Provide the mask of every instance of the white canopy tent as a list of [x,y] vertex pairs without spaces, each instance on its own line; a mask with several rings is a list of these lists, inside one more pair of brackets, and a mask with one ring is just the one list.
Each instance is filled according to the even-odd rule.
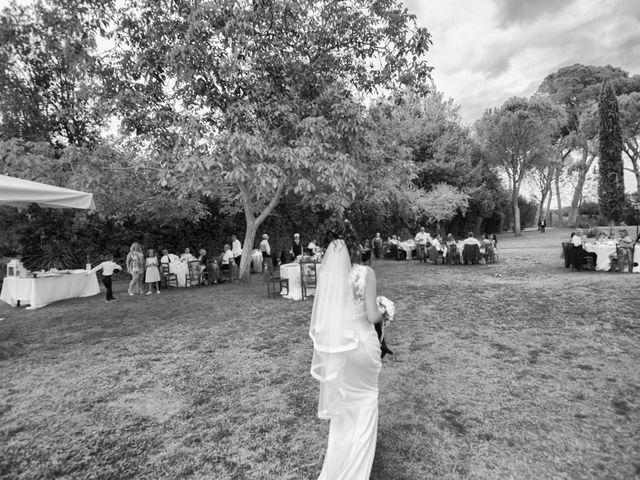
[[93,197],[93,194],[73,190],[3,175],[0,175],[0,205],[8,205],[20,207],[25,207],[35,203],[42,207],[59,208],[72,208],[92,210],[96,209]]

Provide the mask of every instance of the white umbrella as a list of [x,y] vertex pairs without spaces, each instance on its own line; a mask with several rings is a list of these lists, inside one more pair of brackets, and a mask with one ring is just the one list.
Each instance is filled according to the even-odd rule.
[[69,189],[3,175],[0,175],[0,205],[8,205],[22,207],[35,203],[42,207],[61,208],[73,208],[93,210],[96,209],[92,194]]

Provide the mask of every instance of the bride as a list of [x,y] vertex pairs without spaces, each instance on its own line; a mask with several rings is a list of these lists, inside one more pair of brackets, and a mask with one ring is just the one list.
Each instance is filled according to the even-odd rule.
[[378,416],[378,378],[381,367],[380,343],[373,324],[382,320],[376,305],[376,278],[373,269],[360,265],[352,265],[352,260],[358,254],[355,233],[349,222],[343,222],[329,233],[328,244],[319,274],[309,332],[314,345],[311,373],[320,383],[318,418],[330,420],[328,446],[319,480],[365,480],[369,478],[375,453]]

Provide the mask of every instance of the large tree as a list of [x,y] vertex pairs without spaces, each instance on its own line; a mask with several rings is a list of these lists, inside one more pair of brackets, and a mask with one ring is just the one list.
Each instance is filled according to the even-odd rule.
[[635,176],[637,189],[640,189],[640,92],[631,92],[633,93],[621,95],[618,99],[623,140],[623,152],[628,156],[631,161],[632,166],[631,171]]
[[513,212],[513,229],[516,236],[521,235],[520,215],[518,200],[522,183],[530,172],[547,158],[547,153],[559,124],[562,120],[562,112],[544,98],[534,97],[530,99],[514,97],[505,102],[500,108],[487,111],[476,124],[476,128],[485,148],[486,154],[490,162],[506,174],[509,181]]
[[136,136],[141,153],[141,164],[161,169],[163,183],[188,193],[194,190],[219,195],[244,212],[246,222],[241,273],[246,279],[249,272],[249,256],[257,231],[284,194],[293,192],[304,201],[333,209],[345,209],[364,185],[362,171],[393,168],[393,157],[382,155],[368,134],[369,124],[358,92],[367,93],[381,87],[392,88],[405,84],[420,88],[431,70],[423,59],[430,43],[428,32],[415,26],[415,19],[397,0],[205,1],[148,1],[122,3],[116,50],[121,82],[113,89],[125,127]]
[[624,176],[622,156],[623,143],[618,104],[615,93],[610,83],[605,79],[602,85],[598,106],[599,120],[599,175],[598,192],[600,213],[612,222],[619,222],[622,216],[624,207]]
[[[567,145],[571,145],[572,152],[570,157],[572,161],[566,163],[567,173],[577,176],[571,203],[569,215],[569,224],[574,225],[576,221],[584,187],[587,176],[598,154],[597,101],[601,85],[605,78],[609,78],[618,89],[629,83],[628,73],[619,68],[610,66],[596,66],[575,64],[560,69],[548,75],[538,88],[538,94],[549,96],[552,100],[565,108],[567,112],[567,120],[564,126],[563,131]],[[562,172],[558,169],[556,177],[556,190],[560,192],[560,180]],[[560,201],[560,195],[555,196]]]

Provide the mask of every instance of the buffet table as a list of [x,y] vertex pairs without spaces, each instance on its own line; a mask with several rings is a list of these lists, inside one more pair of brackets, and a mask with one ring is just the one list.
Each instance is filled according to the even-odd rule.
[[95,272],[87,275],[85,270],[76,270],[71,273],[40,277],[4,277],[0,300],[14,306],[19,306],[21,302],[30,305],[27,309],[35,309],[60,300],[71,298],[92,296],[101,293]]
[[253,250],[252,254],[251,255],[251,264],[254,272],[258,273],[262,272],[263,258],[262,254],[260,250]]

